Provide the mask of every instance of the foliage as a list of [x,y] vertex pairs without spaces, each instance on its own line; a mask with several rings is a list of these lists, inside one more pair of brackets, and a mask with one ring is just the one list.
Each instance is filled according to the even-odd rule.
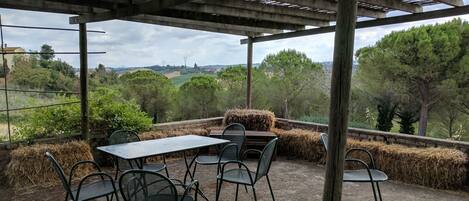
[[193,77],[200,76],[206,76],[215,77],[217,76],[213,74],[199,73],[192,73],[182,74],[182,72],[180,76],[177,76],[170,79],[172,83],[175,87],[179,87],[181,86],[188,81]]
[[40,56],[41,60],[48,61],[52,60],[55,57],[54,52],[55,52],[52,47],[53,46],[51,46],[47,44],[43,44],[41,47]]
[[93,71],[90,74],[89,85],[93,88],[95,88],[101,86],[105,86],[114,85],[118,83],[118,75],[113,69],[107,68],[102,64],[99,64],[97,68]]
[[122,90],[124,97],[133,98],[140,106],[142,110],[146,112],[150,115],[154,117],[154,123],[168,120],[167,119],[167,115],[168,111],[172,108],[172,100],[171,98],[174,90],[169,79],[162,75],[151,71],[137,71],[135,72],[127,73],[121,76],[120,79],[123,85]]
[[390,86],[385,83],[391,83],[391,85],[402,86],[398,94],[408,96],[419,101],[420,108],[419,127],[419,135],[425,135],[428,121],[428,115],[430,110],[434,104],[441,100],[442,94],[446,82],[457,82],[455,75],[459,72],[466,74],[469,59],[465,59],[469,49],[469,41],[465,36],[469,34],[469,24],[460,20],[454,20],[447,23],[437,25],[423,26],[414,28],[404,31],[394,32],[388,35],[383,38],[373,46],[362,49],[358,52],[359,62],[359,69],[366,75],[372,75],[371,71],[376,73],[375,78],[371,76],[364,76],[364,80],[369,79],[373,81],[382,80],[379,82],[373,82],[375,85]]
[[184,119],[205,118],[220,114],[217,107],[218,102],[217,93],[220,89],[220,86],[217,82],[213,77],[205,76],[192,77],[192,78],[181,86],[179,92],[179,102],[178,106],[179,110],[180,118]]
[[379,104],[377,106],[378,113],[377,120],[376,128],[379,130],[384,131],[390,131],[393,126],[392,120],[393,120],[397,106],[397,104],[394,104],[389,96],[386,97],[386,96],[381,99],[378,100]]
[[[303,53],[293,50],[283,50],[275,54],[267,55],[262,62],[259,69],[265,73],[264,86],[267,90],[263,95],[267,96],[272,104],[273,110],[276,114],[280,114],[285,118],[289,118],[292,113],[295,116],[300,116],[304,111],[309,109],[311,99],[316,96],[321,95],[320,93],[307,93],[307,91],[312,91],[321,92],[320,88],[321,84],[324,80],[324,73],[321,65],[313,62]],[[291,105],[295,105],[300,107],[290,108]],[[308,95],[312,95],[313,97],[308,97]]]
[[[120,129],[128,129],[138,131],[146,130],[151,125],[151,119],[145,113],[140,111],[139,107],[134,102],[124,100],[117,91],[108,89],[101,88],[90,94],[90,130],[94,133],[108,133]],[[58,136],[64,136],[79,133],[80,125],[80,104],[69,104],[65,105],[37,109],[31,112],[28,117],[18,125],[15,130],[14,140],[26,140],[45,137]],[[75,97],[62,97],[58,99],[64,102],[70,102],[79,100]]]
[[247,69],[241,65],[233,66],[223,69],[222,71],[218,72],[217,77],[219,81],[220,85],[222,89],[219,97],[222,102],[222,106],[223,110],[235,108],[241,108],[245,107],[246,101],[246,81]]

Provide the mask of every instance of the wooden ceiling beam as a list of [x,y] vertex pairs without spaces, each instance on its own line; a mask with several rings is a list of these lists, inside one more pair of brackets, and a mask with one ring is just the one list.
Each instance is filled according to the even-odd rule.
[[193,3],[221,6],[248,10],[269,13],[273,13],[299,17],[309,18],[323,20],[331,21],[335,21],[336,17],[335,14],[331,14],[311,11],[292,8],[287,7],[275,6],[263,4],[257,2],[253,2],[241,0],[226,0],[222,1],[216,0],[194,0]]
[[400,0],[359,0],[359,2],[360,2],[373,5],[381,6],[387,8],[391,8],[391,9],[403,11],[411,13],[419,13],[423,11],[423,10],[422,6],[415,4],[406,3]]
[[282,30],[254,27],[248,26],[227,24],[221,23],[202,21],[187,19],[176,18],[170,17],[150,15],[143,14],[145,15],[140,15],[126,18],[122,19],[124,20],[149,23],[162,25],[201,30],[214,32],[223,31],[230,34],[243,35],[245,36],[254,34],[255,35],[259,35],[263,33],[268,33],[273,34],[278,33],[282,33]]
[[[313,9],[319,9],[337,12],[337,3],[333,1],[323,0],[307,0],[309,1],[303,0],[278,0],[279,2],[286,3],[293,5],[295,5],[312,8]],[[357,15],[359,16],[375,18],[383,18],[386,16],[386,12],[380,11],[359,7],[357,11]]]
[[464,6],[464,1],[462,0],[435,0],[435,1],[449,5],[453,6],[458,7]]
[[124,17],[132,16],[141,14],[145,14],[152,13],[172,7],[181,4],[186,3],[190,0],[153,0],[140,4],[131,4],[125,8],[117,8],[110,11],[100,13],[96,13],[82,14],[84,15],[70,17],[69,20],[70,24],[74,24],[96,22],[117,19]]
[[189,4],[178,5],[171,8],[178,10],[196,12],[212,14],[223,15],[235,17],[248,18],[275,22],[296,24],[303,25],[317,26],[318,27],[329,26],[329,21],[323,20],[312,19],[301,17],[292,16],[279,14],[268,13],[256,11],[227,7],[220,6],[214,5],[205,5],[193,3],[187,3]]

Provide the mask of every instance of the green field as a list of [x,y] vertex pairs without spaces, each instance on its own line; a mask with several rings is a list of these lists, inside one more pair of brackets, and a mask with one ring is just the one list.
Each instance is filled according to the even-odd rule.
[[184,74],[176,77],[174,77],[170,79],[175,86],[179,87],[185,83],[185,82],[189,80],[193,77],[200,76],[207,76],[216,77],[216,74],[198,73],[192,73],[188,74]]

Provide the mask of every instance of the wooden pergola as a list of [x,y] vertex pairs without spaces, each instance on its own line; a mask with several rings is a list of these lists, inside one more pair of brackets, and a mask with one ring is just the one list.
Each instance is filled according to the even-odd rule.
[[[79,24],[80,34],[80,85],[82,120],[82,134],[88,139],[88,131],[87,46],[86,23],[98,22],[116,19],[221,33],[247,36],[240,44],[247,44],[247,107],[251,108],[252,53],[253,43],[326,33],[335,31],[335,40],[331,86],[331,95],[329,123],[329,152],[327,160],[327,168],[323,199],[329,201],[341,200],[344,154],[346,139],[353,56],[355,29],[393,24],[459,15],[469,14],[469,6],[464,5],[463,0],[0,0],[0,7],[16,9],[69,14],[77,15],[69,18],[70,24]],[[437,4],[445,4],[447,8],[424,12],[423,7]],[[388,17],[387,12],[396,10],[406,12],[403,15]]]

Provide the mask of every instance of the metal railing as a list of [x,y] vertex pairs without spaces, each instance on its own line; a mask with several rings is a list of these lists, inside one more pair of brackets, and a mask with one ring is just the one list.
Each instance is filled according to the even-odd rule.
[[[12,143],[11,130],[11,124],[10,111],[16,111],[29,110],[41,108],[51,107],[74,104],[80,103],[80,101],[74,101],[70,102],[58,103],[36,106],[31,106],[16,108],[10,108],[9,99],[9,92],[36,93],[45,94],[49,94],[80,95],[80,93],[71,91],[58,91],[36,90],[30,90],[12,89],[8,88],[8,68],[5,55],[15,54],[13,55],[31,55],[54,54],[79,55],[81,52],[66,51],[62,51],[50,53],[46,52],[25,51],[19,52],[7,52],[5,48],[4,34],[3,31],[4,28],[25,29],[45,30],[56,31],[64,31],[79,32],[79,29],[64,28],[56,27],[32,26],[19,25],[3,24],[1,16],[0,14],[0,37],[1,53],[0,51],[3,67],[4,77],[4,87],[0,89],[0,91],[3,91],[5,95],[5,103],[6,109],[0,110],[0,112],[6,112],[7,125],[8,133],[8,143],[11,144]],[[95,30],[87,30],[88,33],[96,33],[103,34],[107,32]],[[87,54],[104,54],[107,52],[99,51],[93,52],[87,52]]]

